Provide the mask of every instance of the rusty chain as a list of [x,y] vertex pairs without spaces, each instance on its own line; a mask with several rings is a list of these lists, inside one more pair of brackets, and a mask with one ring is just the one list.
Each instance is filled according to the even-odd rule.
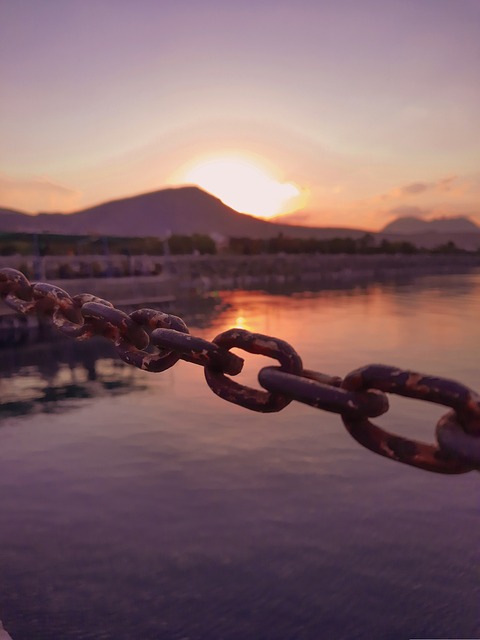
[[[19,271],[4,267],[0,272],[0,295],[11,308],[22,314],[38,314],[50,317],[55,327],[66,336],[82,340],[101,335],[113,342],[120,358],[127,363],[149,372],[162,372],[176,364],[180,359],[202,366],[208,386],[221,398],[254,411],[278,412],[294,400],[331,412],[338,413],[351,436],[363,446],[380,455],[412,466],[439,473],[458,474],[480,469],[480,395],[454,380],[429,376],[384,365],[368,365],[349,373],[344,379],[304,369],[301,358],[289,344],[282,340],[236,328],[221,333],[210,342],[192,335],[181,318],[154,309],[141,309],[128,314],[114,307],[110,302],[89,294],[71,296],[61,288],[47,283],[32,283]],[[447,406],[452,409],[438,421],[435,432],[438,444],[429,444],[389,433],[369,421],[386,413],[389,407],[387,392]],[[241,372],[245,360],[231,352],[232,347],[278,360],[279,366],[263,367],[257,375],[262,391],[239,384],[231,378]]]

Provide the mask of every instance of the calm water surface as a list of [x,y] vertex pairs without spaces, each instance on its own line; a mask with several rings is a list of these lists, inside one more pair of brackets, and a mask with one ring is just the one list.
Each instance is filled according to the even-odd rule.
[[[62,342],[1,351],[0,462],[0,617],[15,640],[133,639],[218,640],[473,638],[480,636],[478,565],[478,473],[454,477],[431,474],[380,458],[354,443],[337,417],[294,402],[279,414],[260,415],[226,403],[208,391],[201,368],[183,362],[164,374],[147,374],[115,361],[107,344]],[[361,365],[379,362],[450,377],[480,390],[480,274],[420,279],[413,285],[280,296],[240,292],[225,294],[230,306],[191,330],[207,339],[234,325],[284,338],[298,349],[306,367],[342,376]],[[391,397],[391,411],[377,420],[385,428],[432,441],[435,422],[446,410],[426,403]],[[240,381],[254,383],[256,370],[269,361],[248,355]]]

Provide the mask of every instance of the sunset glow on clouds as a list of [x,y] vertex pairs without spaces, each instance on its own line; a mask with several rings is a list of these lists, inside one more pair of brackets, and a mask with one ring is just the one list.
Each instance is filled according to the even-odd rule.
[[[480,4],[474,0],[340,0],[336,3],[305,0],[296,3],[268,0],[251,6],[218,1],[166,3],[160,0],[81,2],[2,2],[0,32],[0,75],[3,87],[0,108],[0,206],[30,211],[71,211],[102,201],[158,189],[194,179],[234,208],[260,216],[298,209],[289,220],[309,224],[379,228],[404,211],[427,217],[439,215],[469,215],[480,223],[480,69]],[[244,174],[230,164],[248,158]]]

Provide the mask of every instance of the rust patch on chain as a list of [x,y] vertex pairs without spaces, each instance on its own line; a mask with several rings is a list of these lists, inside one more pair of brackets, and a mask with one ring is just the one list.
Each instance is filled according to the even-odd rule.
[[79,308],[76,306],[74,301],[66,291],[54,285],[43,283],[35,283],[32,290],[37,312],[42,314],[51,316],[55,326],[60,327],[66,322],[77,323],[82,322],[82,315]]
[[[236,347],[251,353],[264,355],[278,360],[283,371],[295,374],[300,374],[303,368],[301,358],[293,348],[285,341],[272,337],[254,333],[241,329],[232,329],[216,336],[213,342],[225,349],[230,349]],[[278,412],[291,402],[292,398],[280,393],[257,390],[238,383],[228,378],[222,373],[210,367],[205,367],[205,377],[208,385],[218,396],[228,401],[242,406],[251,410],[262,412]]]
[[[467,416],[471,410],[474,420],[477,404],[472,408],[468,402],[474,392],[457,382],[448,379],[432,377],[384,365],[371,365],[361,368],[347,375],[342,384],[342,388],[357,391],[375,389],[452,407],[459,412],[457,415]],[[475,468],[468,461],[438,446],[409,439],[383,430],[372,423],[365,417],[357,417],[344,414],[342,419],[348,431],[360,444],[381,455],[404,463],[431,471],[450,474],[464,473]]]
[[[143,370],[156,373],[165,371],[176,364],[180,358],[180,354],[172,350],[158,349],[156,353],[150,353],[142,349],[138,349],[126,339],[122,339],[117,346],[117,350],[120,356],[125,362]],[[189,333],[188,327],[179,317],[161,312],[157,310],[144,308],[131,313],[130,318],[150,336],[150,342],[152,346],[151,338],[151,334],[155,329],[162,328],[172,329],[187,334]]]
[[[348,391],[338,387],[336,378],[322,374],[317,375],[313,379],[310,371],[303,371],[299,376],[282,371],[279,367],[266,367],[259,372],[259,382],[263,387],[271,392],[281,393],[295,400],[326,411],[341,414],[374,417],[380,416],[388,410],[388,400],[385,394],[378,390],[362,391]],[[334,384],[329,383],[330,379]],[[321,382],[322,378],[326,382]]]
[[119,345],[123,340],[127,340],[137,348],[142,349],[148,345],[149,341],[148,334],[126,314],[118,309],[95,302],[88,302],[82,306],[81,311],[85,321],[83,326],[80,328],[78,338],[85,339],[95,335],[100,335],[109,339],[116,345]]
[[480,438],[472,433],[467,431],[461,424],[455,411],[451,411],[439,419],[436,428],[436,437],[441,449],[449,453],[453,456],[458,457],[473,465],[478,470],[480,470]]
[[9,295],[19,296],[22,300],[27,301],[31,300],[32,296],[31,292],[32,290],[32,285],[23,273],[11,268],[2,268],[0,271],[0,294],[3,298]]
[[170,329],[156,329],[151,336],[151,340],[154,345],[171,350],[177,353],[181,359],[204,367],[208,367],[217,372],[225,372],[231,375],[236,375],[241,372],[244,363],[243,359],[214,343],[188,334],[189,335]]

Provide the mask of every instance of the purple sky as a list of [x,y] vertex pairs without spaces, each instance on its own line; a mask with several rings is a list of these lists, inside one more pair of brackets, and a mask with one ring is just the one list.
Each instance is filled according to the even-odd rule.
[[268,165],[279,182],[295,183],[306,195],[305,210],[296,217],[301,222],[378,228],[397,215],[470,215],[480,223],[480,0],[317,0],[234,2],[131,0],[0,0],[0,205],[31,211],[74,210],[100,201],[160,188],[178,181],[182,166],[212,156],[249,155]]

